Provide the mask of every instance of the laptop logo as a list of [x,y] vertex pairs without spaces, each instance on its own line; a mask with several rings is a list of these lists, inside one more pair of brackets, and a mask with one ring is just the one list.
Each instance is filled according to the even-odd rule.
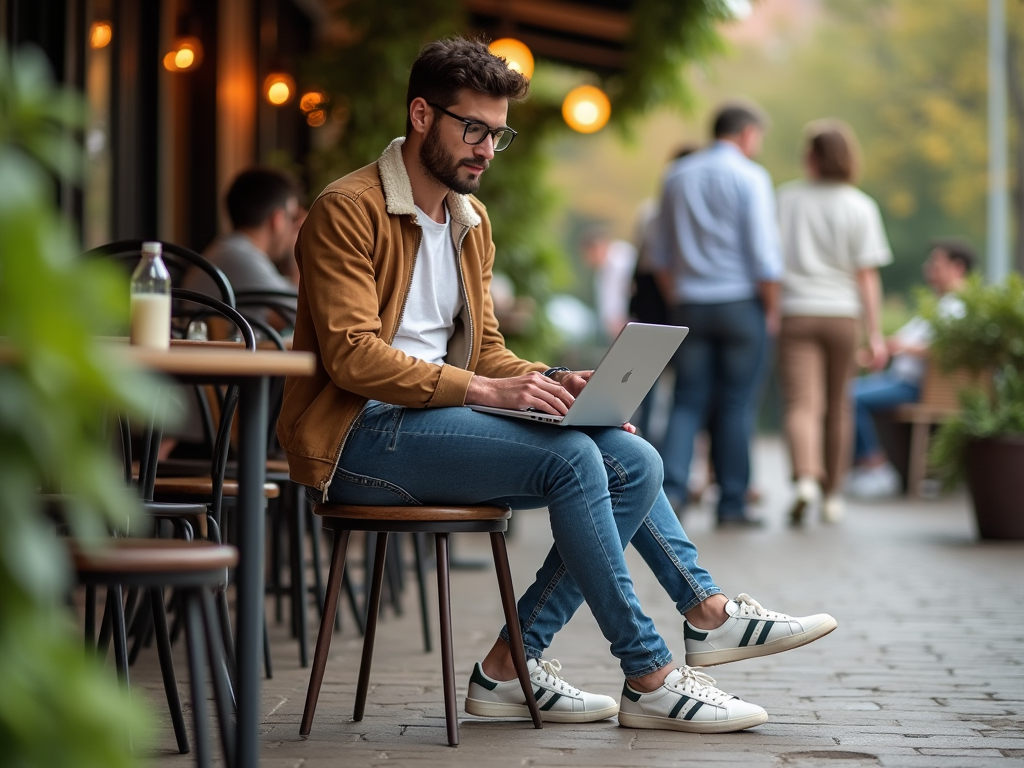
[[625,373],[621,380],[622,383],[626,383],[632,374],[634,369],[630,369],[629,371]]

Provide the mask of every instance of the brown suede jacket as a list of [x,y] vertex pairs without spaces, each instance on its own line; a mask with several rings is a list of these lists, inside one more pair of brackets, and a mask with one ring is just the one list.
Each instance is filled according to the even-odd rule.
[[450,192],[446,198],[465,302],[443,366],[424,362],[390,346],[401,322],[422,233],[417,221],[410,181],[400,152],[404,138],[393,140],[379,160],[329,185],[314,202],[300,232],[295,253],[301,277],[293,349],[313,352],[318,364],[313,377],[288,377],[276,433],[288,457],[291,478],[321,491],[325,497],[352,425],[369,398],[412,408],[463,406],[473,372],[498,379],[547,369],[545,364],[522,361],[506,348],[494,316],[490,288],[495,251],[485,207],[473,197]]

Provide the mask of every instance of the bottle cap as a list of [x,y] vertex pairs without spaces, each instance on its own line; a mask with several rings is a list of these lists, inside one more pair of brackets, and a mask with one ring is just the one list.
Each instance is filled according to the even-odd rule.
[[145,241],[142,245],[142,252],[160,255],[162,252],[162,243],[155,241]]

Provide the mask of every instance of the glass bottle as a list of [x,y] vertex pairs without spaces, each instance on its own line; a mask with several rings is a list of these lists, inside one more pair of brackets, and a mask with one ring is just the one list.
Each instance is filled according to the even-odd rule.
[[171,282],[169,273],[162,259],[162,243],[147,241],[142,244],[142,256],[131,278],[130,315],[130,343],[154,349],[168,349],[170,341],[171,299]]

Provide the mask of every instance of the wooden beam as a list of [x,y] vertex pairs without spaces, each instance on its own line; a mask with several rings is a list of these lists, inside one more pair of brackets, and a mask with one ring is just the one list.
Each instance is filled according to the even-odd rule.
[[555,0],[463,0],[463,5],[468,11],[502,20],[623,43],[627,38],[631,27],[628,13],[597,8],[578,3]]
[[626,62],[625,52],[620,49],[607,48],[597,45],[570,41],[552,36],[529,33],[519,31],[516,36],[529,47],[536,56],[584,66],[614,70],[624,69]]

